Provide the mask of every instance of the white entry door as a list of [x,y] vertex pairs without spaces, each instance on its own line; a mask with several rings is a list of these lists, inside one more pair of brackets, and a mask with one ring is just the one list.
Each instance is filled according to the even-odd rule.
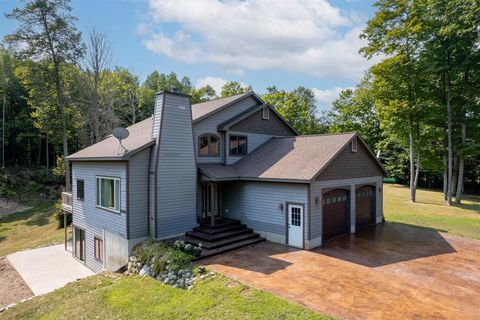
[[299,248],[303,248],[303,206],[290,204],[288,206],[288,244]]

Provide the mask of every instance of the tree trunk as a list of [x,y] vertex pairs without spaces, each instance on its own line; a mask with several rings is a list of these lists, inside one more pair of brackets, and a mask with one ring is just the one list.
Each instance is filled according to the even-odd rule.
[[100,80],[99,72],[100,71],[96,69],[95,68],[93,78],[94,76],[93,93],[93,106],[94,136],[94,143],[98,143],[101,139],[100,134],[100,109],[99,105],[100,105],[98,89]]
[[416,168],[414,181],[413,190],[413,200],[415,203],[416,199],[416,192],[418,184],[419,175],[420,169],[420,152],[418,149],[417,151]]
[[444,167],[443,176],[443,189],[444,199],[446,202],[447,198],[447,194],[448,174],[447,161],[447,157],[445,153],[443,156],[443,169]]
[[3,85],[3,98],[2,122],[2,155],[1,153],[2,164],[1,168],[3,169],[5,166],[5,122],[6,102],[6,81],[4,78]]
[[46,170],[47,178],[50,178],[49,163],[49,149],[48,145],[49,145],[48,137],[48,133],[46,133],[46,141],[45,145],[46,151],[45,149],[46,157]]
[[411,131],[410,130],[409,137],[409,149],[410,173],[410,201],[415,202],[415,190],[414,185],[415,173],[414,152],[414,146],[413,135]]
[[132,110],[132,124],[135,124],[136,122],[136,107],[135,105],[136,101],[134,94],[133,95],[130,91],[130,102]]
[[65,101],[63,93],[63,88],[61,83],[59,66],[58,62],[54,61],[54,72],[57,94],[58,102],[60,111],[62,130],[62,138],[63,150],[65,173],[65,180],[66,184],[65,187],[67,192],[71,191],[70,172],[69,162],[66,158],[68,155],[68,147],[67,134],[65,114]]
[[457,186],[458,171],[459,163],[459,159],[458,155],[454,155],[453,159],[452,180],[452,197],[456,194]]
[[452,121],[451,98],[451,85],[450,80],[447,74],[446,92],[446,96],[447,118],[447,131],[448,165],[447,191],[447,205],[452,205],[452,188],[453,166],[453,161],[452,138]]
[[[461,204],[461,201],[463,190],[464,166],[464,158],[460,156],[459,159],[458,178],[457,183],[457,187],[455,201],[456,204]],[[465,123],[461,123],[461,138],[462,146],[463,146],[466,140],[466,127]]]
[[37,166],[39,166],[41,162],[41,142],[42,140],[41,141],[41,137],[42,139],[41,134],[39,134],[39,140],[38,151]]

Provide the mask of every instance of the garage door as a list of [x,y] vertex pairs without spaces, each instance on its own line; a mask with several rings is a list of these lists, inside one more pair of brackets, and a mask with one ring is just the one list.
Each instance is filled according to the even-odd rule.
[[336,189],[323,194],[323,239],[328,240],[339,236],[348,233],[350,224],[349,205],[349,198],[348,191],[343,189]]
[[360,229],[368,225],[375,223],[375,187],[371,186],[364,186],[356,190],[356,230]]

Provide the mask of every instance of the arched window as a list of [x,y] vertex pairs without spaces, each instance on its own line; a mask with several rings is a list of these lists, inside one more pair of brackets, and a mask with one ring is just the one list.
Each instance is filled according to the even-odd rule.
[[216,135],[210,134],[206,134],[199,137],[198,151],[199,155],[200,156],[207,156],[211,157],[220,155],[219,154],[219,139]]

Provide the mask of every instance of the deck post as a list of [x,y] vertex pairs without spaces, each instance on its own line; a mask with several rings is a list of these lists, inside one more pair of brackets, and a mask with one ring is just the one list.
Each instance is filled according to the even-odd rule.
[[67,216],[65,210],[63,210],[64,230],[64,243],[65,251],[67,251]]

